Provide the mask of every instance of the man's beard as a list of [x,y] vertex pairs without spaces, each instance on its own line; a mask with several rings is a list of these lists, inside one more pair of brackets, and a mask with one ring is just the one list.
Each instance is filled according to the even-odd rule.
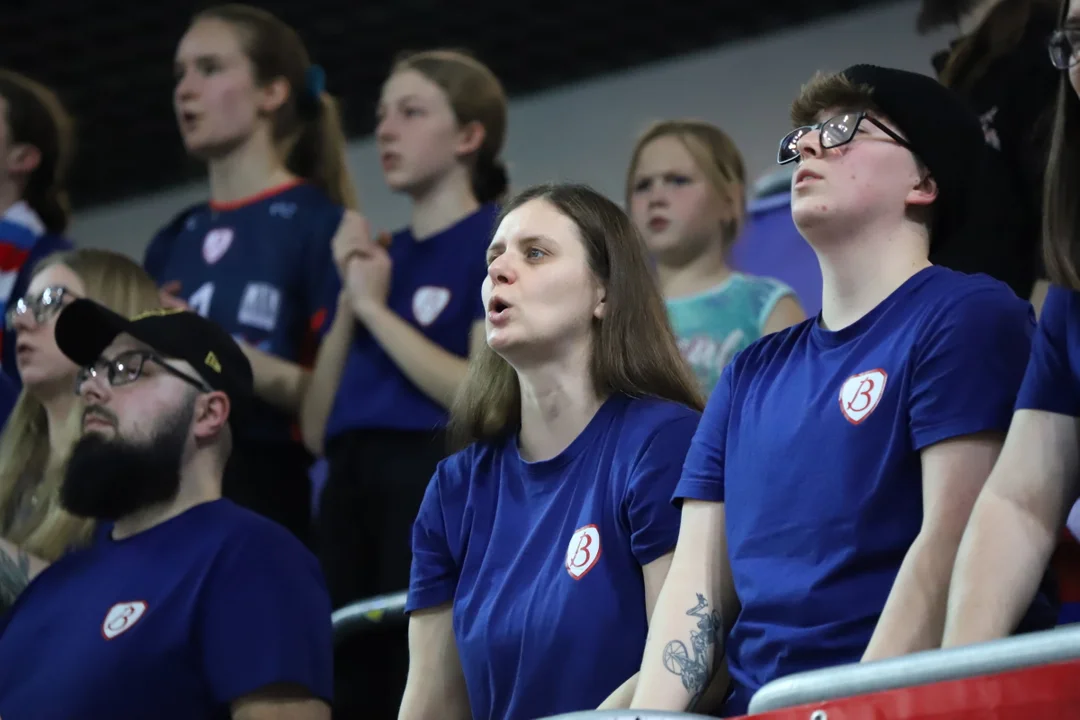
[[956,25],[962,17],[978,4],[980,0],[922,0],[916,22],[916,28],[919,33],[926,33],[946,25]]
[[[85,434],[76,444],[69,459],[60,493],[60,501],[63,507],[76,516],[111,521],[129,516],[141,510],[171,502],[179,493],[182,456],[194,410],[193,396],[177,411],[162,419],[157,431],[148,441],[134,442],[121,438],[116,430],[112,438],[95,433]],[[101,409],[89,408],[87,412],[112,419],[116,428],[115,417]]]

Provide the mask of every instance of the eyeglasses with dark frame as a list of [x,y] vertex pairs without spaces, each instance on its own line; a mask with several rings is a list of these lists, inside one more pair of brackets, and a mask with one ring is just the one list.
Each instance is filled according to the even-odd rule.
[[1076,65],[1080,60],[1080,27],[1061,27],[1052,33],[1048,41],[1047,46],[1052,65],[1059,70],[1067,70]]
[[110,387],[118,387],[132,383],[141,377],[145,363],[151,361],[170,374],[194,386],[202,392],[210,392],[214,391],[204,381],[191,376],[167,364],[164,358],[150,351],[134,350],[121,353],[110,360],[102,358],[92,366],[81,368],[77,374],[75,389],[77,395],[82,386],[89,378],[104,375]]
[[864,111],[840,114],[815,125],[796,128],[786,135],[780,143],[776,162],[781,165],[793,162],[798,162],[801,158],[798,148],[798,144],[802,137],[812,130],[820,130],[819,139],[822,151],[844,145],[852,141],[861,122],[865,120],[877,127],[903,147],[911,149],[910,144],[883,123],[869,115]]
[[37,324],[42,324],[61,310],[66,299],[74,300],[78,297],[64,286],[51,286],[46,288],[36,297],[25,296],[18,299],[5,311],[5,326],[7,330],[13,330],[17,319],[23,315],[31,314]]

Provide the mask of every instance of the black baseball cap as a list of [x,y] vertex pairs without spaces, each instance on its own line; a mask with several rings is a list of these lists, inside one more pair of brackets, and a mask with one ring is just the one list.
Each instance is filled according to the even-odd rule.
[[230,399],[230,423],[239,416],[253,397],[253,376],[250,363],[235,340],[217,324],[191,311],[179,309],[159,309],[146,312],[129,319],[91,300],[77,299],[62,310],[56,322],[55,337],[59,349],[81,368],[93,365],[118,335],[125,333],[146,344],[163,357],[187,361],[210,388],[224,392]]
[[919,73],[867,64],[858,64],[843,70],[841,74],[853,84],[867,88],[873,103],[905,137],[914,153],[925,165],[938,185],[938,197],[934,204],[935,220],[931,238],[932,244],[938,246],[959,230],[969,213],[978,212],[973,208],[980,175],[989,172],[990,152],[979,118],[959,94],[943,85],[936,79]]

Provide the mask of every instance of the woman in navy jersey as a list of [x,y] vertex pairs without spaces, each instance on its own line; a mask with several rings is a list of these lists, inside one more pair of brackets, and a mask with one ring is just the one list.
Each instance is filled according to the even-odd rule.
[[678,532],[678,513],[669,502],[702,407],[697,383],[677,349],[640,235],[620,208],[596,192],[580,186],[540,186],[523,192],[507,205],[488,251],[488,274],[483,285],[487,344],[476,354],[453,410],[452,439],[463,449],[440,464],[427,489],[413,532],[413,560],[408,600],[410,669],[399,717],[404,720],[476,718],[480,720],[532,718],[591,708],[625,706],[630,698],[622,692],[637,669],[654,607]]
[[[442,432],[449,406],[466,372],[470,348],[483,338],[483,313],[479,292],[486,272],[484,258],[507,177],[499,157],[506,131],[506,99],[498,79],[480,62],[462,53],[436,50],[404,56],[395,63],[379,100],[376,139],[386,183],[412,200],[411,224],[393,234],[388,248],[375,242],[350,255],[340,270],[347,286],[339,312],[321,348],[303,416],[304,435],[310,449],[328,458],[328,478],[319,506],[319,544],[334,607],[372,595],[403,590],[408,583],[410,530],[429,478],[446,450]],[[339,652],[336,710],[348,718],[354,698],[365,717],[393,716],[405,682],[407,641],[402,627],[365,636],[355,649],[364,655],[351,662],[349,651]]]
[[344,139],[335,102],[325,91],[322,69],[312,64],[297,32],[267,12],[243,5],[224,5],[198,13],[176,49],[174,107],[186,151],[208,164],[211,201],[187,209],[153,238],[143,265],[165,289],[195,311],[217,322],[240,341],[253,366],[260,407],[236,438],[224,481],[224,495],[277,521],[307,541],[310,527],[310,486],[307,473],[311,461],[295,426],[317,344],[335,309],[341,285],[333,259],[332,241],[342,247],[358,218],[342,209],[356,206],[355,193],[344,160]]
[[[0,69],[0,220],[0,312],[4,311],[8,302],[21,297],[26,292],[32,270],[39,260],[56,251],[71,248],[71,243],[64,235],[70,220],[70,205],[67,194],[66,180],[74,152],[74,133],[72,120],[53,91],[25,76],[6,69]],[[1,369],[19,388],[21,380],[15,359],[14,330],[7,326],[3,332]]]
[[730,250],[740,233],[745,217],[745,174],[742,156],[730,137],[717,127],[697,120],[670,120],[656,123],[640,137],[632,153],[626,188],[627,207],[657,264],[660,285],[681,350],[708,395],[729,360],[756,339],[806,318],[791,288],[772,278],[749,275],[732,270],[729,263]]
[[[1062,72],[1046,178],[1043,247],[1047,270],[1052,283],[1044,303],[1025,376],[1002,452],[979,498],[962,541],[952,579],[944,645],[953,646],[1008,636],[1020,619],[1059,540],[1069,512],[1080,496],[1080,313],[1080,220],[1076,198],[1080,183],[1080,0],[1063,1],[1058,29],[1051,37],[1049,45],[1051,62]],[[1063,619],[1077,622],[1076,602],[1076,576],[1062,576]]]

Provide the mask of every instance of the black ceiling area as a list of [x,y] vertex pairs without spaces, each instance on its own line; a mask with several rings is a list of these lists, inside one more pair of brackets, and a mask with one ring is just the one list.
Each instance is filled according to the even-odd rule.
[[[444,46],[469,48],[499,75],[511,97],[753,36],[888,0],[513,0],[253,0],[298,29],[314,59],[326,69],[329,90],[343,102],[348,133],[353,137],[370,134],[378,91],[393,56],[402,50]],[[57,90],[78,123],[78,155],[70,186],[76,207],[85,207],[157,190],[198,176],[199,171],[183,154],[171,109],[172,56],[191,14],[208,4],[169,0],[3,0],[0,4],[0,65],[32,76]]]

